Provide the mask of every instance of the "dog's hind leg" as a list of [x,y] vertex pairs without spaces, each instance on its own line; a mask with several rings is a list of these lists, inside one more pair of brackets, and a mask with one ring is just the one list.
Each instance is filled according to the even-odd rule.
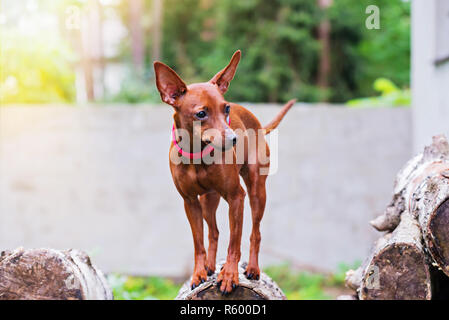
[[200,201],[202,209],[202,214],[208,226],[208,234],[209,244],[206,262],[205,266],[209,277],[211,275],[215,272],[216,257],[218,241],[219,233],[217,226],[216,219],[216,211],[220,200],[220,196],[217,192],[213,191],[200,196]]

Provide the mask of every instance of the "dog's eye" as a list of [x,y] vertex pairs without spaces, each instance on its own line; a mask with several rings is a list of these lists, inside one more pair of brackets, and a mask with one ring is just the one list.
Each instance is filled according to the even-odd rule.
[[230,112],[230,105],[226,105],[225,108],[225,114],[229,114]]
[[207,113],[203,110],[201,111],[198,112],[198,114],[197,112],[195,116],[199,119],[204,119],[207,115]]

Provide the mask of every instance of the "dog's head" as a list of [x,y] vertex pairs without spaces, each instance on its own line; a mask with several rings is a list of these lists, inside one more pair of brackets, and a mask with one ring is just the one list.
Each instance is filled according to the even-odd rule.
[[[156,84],[161,96],[162,101],[174,107],[175,111],[175,119],[177,117],[180,127],[193,133],[193,138],[200,138],[204,144],[210,144],[221,149],[227,149],[235,145],[237,137],[235,133],[229,126],[227,122],[227,118],[231,110],[231,104],[225,100],[224,95],[228,89],[231,81],[234,77],[237,67],[241,57],[241,51],[239,50],[234,53],[229,64],[209,81],[204,83],[197,83],[187,86],[174,70],[160,62],[155,62],[154,66],[156,78]],[[200,126],[193,124],[202,124]]]

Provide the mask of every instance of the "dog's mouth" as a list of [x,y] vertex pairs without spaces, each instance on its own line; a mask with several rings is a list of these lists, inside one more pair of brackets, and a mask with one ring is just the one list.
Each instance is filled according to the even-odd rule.
[[219,145],[216,144],[211,141],[207,140],[203,141],[202,142],[202,147],[203,149],[208,146],[212,146],[214,149],[219,151],[224,152],[228,150],[232,149],[235,144],[235,142],[233,141],[226,141],[226,143]]

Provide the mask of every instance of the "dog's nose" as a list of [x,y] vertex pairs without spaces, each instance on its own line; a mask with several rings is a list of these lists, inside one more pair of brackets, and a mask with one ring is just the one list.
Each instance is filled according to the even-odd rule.
[[234,137],[232,141],[234,146],[236,145],[237,141],[237,137]]

